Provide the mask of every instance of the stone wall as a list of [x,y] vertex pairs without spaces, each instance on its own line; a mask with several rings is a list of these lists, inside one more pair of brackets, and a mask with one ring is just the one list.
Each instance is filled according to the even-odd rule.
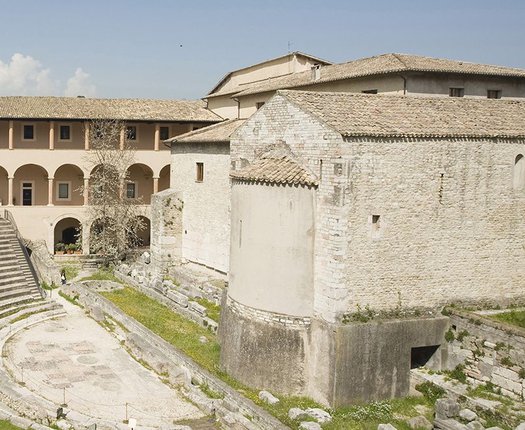
[[521,239],[525,234],[525,225],[521,216],[525,209],[525,189],[514,189],[512,184],[514,163],[517,155],[525,153],[525,140],[485,139],[401,139],[351,138],[345,139],[278,93],[233,134],[231,144],[232,161],[237,169],[277,143],[287,145],[300,161],[319,177],[316,206],[314,314],[334,323],[344,314],[369,308],[377,312],[391,312],[397,309],[410,310],[417,314],[434,313],[448,301],[478,302],[482,300],[501,302],[524,296],[525,252]]
[[[229,263],[230,203],[230,186],[229,182],[230,152],[228,143],[198,143],[173,143],[172,148],[172,167],[171,188],[181,192],[181,198],[183,202],[182,237],[182,257],[187,260],[201,264],[222,272],[227,272]],[[203,163],[203,177],[201,182],[196,179],[196,162]]]
[[453,368],[459,364],[465,365],[465,374],[475,382],[490,382],[501,389],[502,394],[518,399],[523,399],[525,395],[525,330],[500,323],[491,319],[470,313],[465,313],[454,311],[450,317],[451,330],[447,334],[447,348],[449,352],[448,367]]
[[183,206],[181,193],[177,192],[172,189],[168,189],[152,195],[151,210],[151,243],[150,247],[151,255],[151,270],[160,273],[165,273],[171,265],[179,264],[182,257],[181,245],[182,237],[182,216]]

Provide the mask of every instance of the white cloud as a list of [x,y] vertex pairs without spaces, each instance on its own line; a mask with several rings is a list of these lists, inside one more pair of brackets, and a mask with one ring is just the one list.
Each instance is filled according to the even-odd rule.
[[65,91],[65,96],[78,96],[80,95],[88,97],[92,97],[96,94],[95,86],[91,84],[89,79],[90,75],[83,71],[80,67],[76,69],[74,76],[68,79]]
[[53,78],[50,69],[44,67],[40,61],[28,55],[24,55],[20,53],[15,53],[8,62],[3,63],[0,59],[0,95],[58,95],[75,96],[79,95],[94,96],[96,92],[95,86],[89,82],[89,74],[83,71],[81,68],[77,68],[74,75],[68,79],[65,89],[60,80]]

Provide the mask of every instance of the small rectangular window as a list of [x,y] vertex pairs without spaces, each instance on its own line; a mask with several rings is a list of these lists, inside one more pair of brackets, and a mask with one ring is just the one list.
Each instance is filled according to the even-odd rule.
[[501,90],[487,90],[487,98],[496,99],[500,99],[501,97]]
[[59,200],[66,200],[70,199],[69,190],[69,183],[65,182],[60,182],[62,183],[58,183],[58,196],[57,196]]
[[370,89],[366,90],[362,90],[361,93],[366,94],[377,94],[378,92],[378,90],[376,89]]
[[137,140],[137,127],[135,126],[127,126],[126,129],[126,139],[129,140]]
[[24,125],[23,126],[23,140],[35,140],[34,125],[26,124]]
[[449,87],[449,96],[452,97],[463,97],[464,95],[464,88],[455,87],[451,87],[450,89]]
[[160,136],[160,140],[165,140],[169,139],[170,135],[170,131],[169,126],[162,126],[159,128]]
[[262,107],[264,106],[265,102],[256,102],[256,109],[258,110]]
[[380,215],[372,215],[372,225],[375,230],[379,229],[380,225]]
[[204,172],[204,163],[200,162],[197,162],[196,165],[196,181],[199,182],[203,182]]
[[132,199],[136,198],[136,184],[131,182],[126,184],[126,196],[128,199]]
[[61,125],[59,128],[59,140],[67,140],[67,141],[71,140],[71,130],[69,125]]

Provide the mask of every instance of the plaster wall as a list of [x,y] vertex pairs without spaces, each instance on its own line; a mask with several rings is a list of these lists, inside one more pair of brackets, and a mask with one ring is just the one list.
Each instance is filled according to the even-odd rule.
[[207,99],[208,108],[216,114],[226,119],[231,119],[238,118],[239,113],[238,110],[238,105],[236,101],[231,98],[231,94],[228,95],[220,96]]
[[305,187],[261,185],[256,184],[233,182],[232,187],[231,261],[229,275],[229,296],[244,305],[267,311],[294,316],[311,316],[313,307],[313,258],[315,217],[315,190]]
[[[230,191],[229,170],[230,166],[229,143],[175,143],[172,149],[172,163],[173,169],[171,188],[181,193],[184,206],[182,218],[182,257],[188,260],[202,264],[222,272],[227,272],[229,264],[230,222]],[[204,169],[204,176],[202,181],[197,181],[196,172],[196,162],[203,163]]]

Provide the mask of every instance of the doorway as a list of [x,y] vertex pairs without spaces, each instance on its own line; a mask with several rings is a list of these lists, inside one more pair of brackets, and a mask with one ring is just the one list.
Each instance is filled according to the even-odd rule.
[[33,183],[31,182],[22,182],[22,188],[21,192],[22,196],[21,195],[22,205],[25,206],[29,206],[33,205]]

